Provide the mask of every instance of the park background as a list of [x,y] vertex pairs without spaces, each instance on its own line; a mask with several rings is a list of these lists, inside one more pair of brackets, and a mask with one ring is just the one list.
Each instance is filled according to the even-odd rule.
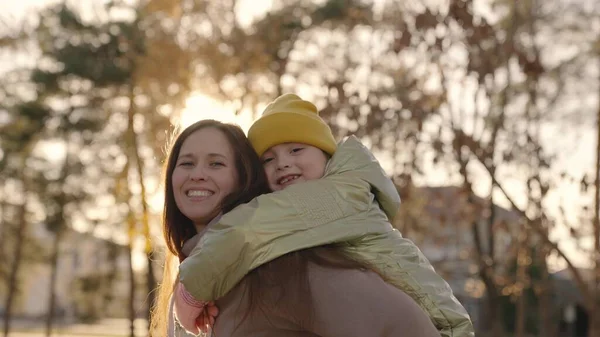
[[161,171],[169,138],[180,128],[207,117],[237,123],[246,130],[268,102],[283,93],[292,92],[314,102],[339,139],[354,133],[372,149],[398,187],[404,203],[394,225],[421,248],[469,311],[480,336],[600,336],[600,5],[594,0],[132,0],[22,0],[0,2],[0,324],[4,336],[146,336],[150,307],[161,275],[163,247],[160,229],[162,202]]

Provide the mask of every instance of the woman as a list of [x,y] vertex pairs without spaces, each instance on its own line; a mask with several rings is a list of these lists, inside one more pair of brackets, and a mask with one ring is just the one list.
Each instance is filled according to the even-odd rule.
[[188,127],[176,137],[170,148],[164,171],[165,202],[163,212],[163,235],[167,246],[163,276],[163,281],[159,287],[157,303],[153,311],[152,330],[154,336],[165,336],[168,328],[168,336],[173,336],[173,326],[170,300],[172,293],[177,265],[185,258],[196,241],[207,227],[208,223],[222,212],[227,212],[236,206],[268,191],[265,177],[258,159],[242,130],[237,126],[210,120],[203,120]]
[[[287,254],[252,271],[231,291],[217,302],[220,312],[213,330],[214,336],[396,336],[400,335],[420,337],[440,336],[425,313],[406,294],[387,284],[376,274],[340,254],[336,247],[320,247]],[[164,219],[164,233],[170,253],[185,259],[184,243],[195,235],[200,236],[214,218],[266,191],[266,184],[261,163],[239,128],[213,121],[204,121],[192,125],[179,136],[170,153],[165,176],[166,195]],[[166,311],[172,288],[173,279],[167,264],[160,299],[154,322],[159,327],[158,335],[164,335]]]

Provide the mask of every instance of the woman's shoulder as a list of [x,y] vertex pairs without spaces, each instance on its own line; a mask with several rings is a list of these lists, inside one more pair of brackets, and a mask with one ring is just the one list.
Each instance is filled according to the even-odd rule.
[[375,289],[382,292],[386,292],[395,289],[393,286],[389,285],[376,273],[370,269],[362,268],[343,268],[319,264],[310,261],[307,266],[309,279],[311,286],[311,291],[314,287],[318,291],[321,287],[330,288],[336,288],[339,292],[359,290],[367,293]]

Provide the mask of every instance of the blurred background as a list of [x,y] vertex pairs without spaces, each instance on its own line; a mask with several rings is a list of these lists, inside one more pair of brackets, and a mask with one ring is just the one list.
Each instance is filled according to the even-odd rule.
[[600,4],[595,0],[119,0],[19,0],[2,0],[0,18],[0,318],[3,336],[147,336],[147,316],[161,275],[163,243],[160,226],[162,203],[161,171],[168,139],[179,128],[209,117],[240,124],[245,130],[270,100],[289,91],[314,102],[339,138],[354,133],[372,149],[396,183],[404,203],[394,225],[422,249],[470,313],[480,336],[500,337],[551,336],[600,336],[600,117]]

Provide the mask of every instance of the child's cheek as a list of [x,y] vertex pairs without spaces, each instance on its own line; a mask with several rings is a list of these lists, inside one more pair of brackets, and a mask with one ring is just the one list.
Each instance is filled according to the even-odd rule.
[[269,183],[269,186],[272,192],[278,191],[281,190],[280,186],[279,186],[276,184]]
[[277,189],[277,185],[274,177],[267,175],[267,176],[269,187],[271,190],[272,191],[276,191]]

